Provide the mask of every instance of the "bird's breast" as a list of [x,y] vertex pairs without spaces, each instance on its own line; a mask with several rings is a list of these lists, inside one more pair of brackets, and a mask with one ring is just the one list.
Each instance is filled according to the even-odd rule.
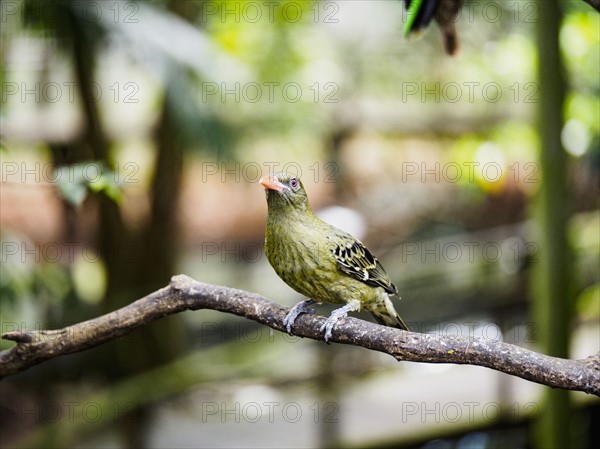
[[332,254],[328,248],[326,239],[315,238],[314,229],[305,229],[299,226],[283,229],[277,226],[268,226],[266,235],[265,250],[268,260],[278,275],[291,287],[305,296],[320,302],[329,302],[340,303],[344,302],[340,296],[337,286],[341,277]]

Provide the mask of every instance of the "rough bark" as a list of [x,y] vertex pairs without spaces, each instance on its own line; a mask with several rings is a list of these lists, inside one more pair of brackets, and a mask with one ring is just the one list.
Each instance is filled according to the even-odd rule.
[[[169,315],[188,310],[210,309],[242,316],[283,332],[282,320],[289,310],[257,294],[231,288],[198,282],[184,275],[173,276],[169,285],[122,308],[102,316],[57,330],[17,331],[4,334],[2,338],[17,342],[16,346],[0,353],[0,378],[19,373],[35,365],[52,358],[88,349],[118,338],[137,328]],[[570,360],[548,356],[504,342],[473,337],[438,336],[397,330],[354,318],[346,318],[337,323],[330,341],[357,346],[389,354],[400,361],[467,364],[483,366],[528,380],[555,388],[580,391],[600,396],[600,354],[580,360]],[[294,327],[294,335],[319,340],[324,339],[319,329],[326,319],[322,316],[305,314],[298,317]]]

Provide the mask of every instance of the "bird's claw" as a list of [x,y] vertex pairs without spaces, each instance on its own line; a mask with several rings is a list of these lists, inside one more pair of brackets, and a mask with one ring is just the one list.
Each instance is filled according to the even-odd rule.
[[330,343],[329,342],[330,337],[331,339],[333,326],[337,323],[338,318],[335,318],[329,317],[321,327],[319,332],[325,332],[324,335],[324,340],[326,343]]
[[335,325],[339,319],[347,317],[348,311],[352,310],[352,306],[347,305],[341,308],[333,310],[332,312],[320,329],[321,332],[325,332],[324,336],[324,340],[327,344],[332,335],[332,330]]
[[286,316],[283,321],[283,325],[286,327],[287,333],[291,335],[291,330],[294,323],[296,319],[300,314],[304,313],[313,314],[315,313],[314,309],[308,307],[316,302],[310,299],[301,302],[295,305]]

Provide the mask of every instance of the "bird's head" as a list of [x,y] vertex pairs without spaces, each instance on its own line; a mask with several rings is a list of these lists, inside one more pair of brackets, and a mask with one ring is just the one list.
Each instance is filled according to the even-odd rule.
[[265,176],[260,179],[260,183],[265,189],[269,211],[280,210],[297,210],[310,211],[310,208],[307,195],[299,177],[285,173],[279,173],[271,176]]

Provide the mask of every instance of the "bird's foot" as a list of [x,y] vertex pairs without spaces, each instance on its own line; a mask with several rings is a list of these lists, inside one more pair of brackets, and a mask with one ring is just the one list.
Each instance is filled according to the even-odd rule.
[[332,329],[339,319],[347,317],[349,311],[355,310],[351,304],[348,304],[340,308],[332,311],[332,312],[320,329],[321,332],[325,331],[324,339],[327,344],[332,335]]
[[289,335],[291,335],[291,329],[296,319],[300,314],[305,313],[312,314],[316,312],[309,307],[317,302],[310,299],[304,301],[300,302],[293,307],[284,319],[283,323]]

